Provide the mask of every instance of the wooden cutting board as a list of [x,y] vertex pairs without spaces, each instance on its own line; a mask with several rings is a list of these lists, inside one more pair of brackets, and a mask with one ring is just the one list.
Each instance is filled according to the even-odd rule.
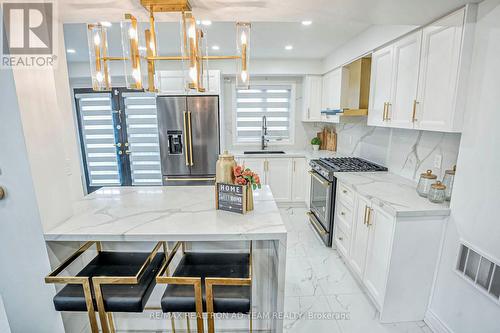
[[320,138],[321,142],[320,149],[323,150],[336,151],[337,149],[337,135],[335,132],[331,131],[326,128],[325,127],[322,131],[317,133],[317,137]]

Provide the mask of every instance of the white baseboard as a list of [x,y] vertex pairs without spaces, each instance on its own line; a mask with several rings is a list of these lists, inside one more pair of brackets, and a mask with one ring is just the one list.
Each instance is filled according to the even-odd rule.
[[424,321],[431,330],[435,333],[454,333],[435,313],[430,310],[428,310],[425,315],[424,320]]

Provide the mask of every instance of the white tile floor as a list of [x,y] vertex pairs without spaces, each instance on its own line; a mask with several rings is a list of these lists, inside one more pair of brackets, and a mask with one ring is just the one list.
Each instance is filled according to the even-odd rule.
[[[284,324],[286,333],[298,332],[331,333],[429,333],[432,331],[422,322],[416,322],[393,324],[380,324],[377,319],[378,314],[339,256],[336,250],[325,247],[314,233],[307,220],[305,208],[289,208],[280,210],[288,230],[286,283],[285,292],[285,311],[288,317]],[[310,319],[311,316],[320,316],[327,315],[331,317],[320,319],[316,317]]]

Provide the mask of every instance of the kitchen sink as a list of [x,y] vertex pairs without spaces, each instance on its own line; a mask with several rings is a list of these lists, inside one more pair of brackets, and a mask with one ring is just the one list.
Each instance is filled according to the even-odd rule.
[[261,150],[257,151],[244,151],[245,156],[247,154],[285,154],[285,152],[284,151],[280,151],[264,150]]

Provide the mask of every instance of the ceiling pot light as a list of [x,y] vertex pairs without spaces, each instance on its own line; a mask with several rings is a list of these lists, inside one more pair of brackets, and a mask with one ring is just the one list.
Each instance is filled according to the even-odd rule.
[[213,48],[211,49],[215,51],[220,50],[220,47],[218,45],[214,45],[210,48]]
[[285,47],[285,51],[286,49],[288,51],[293,49],[293,46],[291,45],[286,45]]
[[65,51],[69,54],[73,54],[76,53],[76,50],[74,49],[68,49]]
[[209,26],[213,23],[209,20],[203,20],[202,19],[201,24],[205,26]]
[[101,21],[100,24],[105,27],[111,27],[112,25],[112,23],[107,21]]
[[301,22],[303,24],[301,25],[308,26],[312,24],[312,21],[309,20],[305,20]]

